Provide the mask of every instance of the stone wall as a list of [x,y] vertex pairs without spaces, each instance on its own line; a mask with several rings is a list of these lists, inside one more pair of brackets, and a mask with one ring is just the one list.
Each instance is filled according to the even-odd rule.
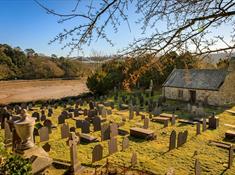
[[[201,90],[196,90],[196,99],[197,101],[206,102],[206,100],[209,105],[216,105],[214,106],[222,105],[225,103],[225,99],[221,99],[220,91]],[[189,101],[190,99],[190,90],[195,90],[193,89],[186,89],[180,88],[164,87],[163,90],[163,95],[165,92],[165,97],[168,99],[180,100],[185,101]],[[183,97],[178,97],[179,90],[182,90],[183,92]]]

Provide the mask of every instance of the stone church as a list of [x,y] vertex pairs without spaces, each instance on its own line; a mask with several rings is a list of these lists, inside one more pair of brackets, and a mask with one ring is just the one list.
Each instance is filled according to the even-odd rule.
[[235,57],[230,59],[229,66],[227,70],[223,69],[174,69],[168,77],[162,86],[163,95],[168,99],[179,100],[193,103],[202,102],[205,104],[216,106],[222,106],[226,105],[235,104]]

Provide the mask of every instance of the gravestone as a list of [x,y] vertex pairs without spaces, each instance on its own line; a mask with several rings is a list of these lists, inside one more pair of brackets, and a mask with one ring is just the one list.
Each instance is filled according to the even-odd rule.
[[133,152],[132,154],[131,161],[131,165],[132,167],[136,165],[137,163],[137,156],[136,152]]
[[141,120],[144,120],[146,117],[144,114],[141,114]]
[[124,137],[123,141],[122,142],[122,151],[123,151],[129,147],[129,141],[128,137]]
[[4,144],[6,144],[6,145],[11,143],[12,141],[12,133],[10,129],[10,127],[7,121],[8,120],[4,120],[5,124],[4,125]]
[[171,120],[171,124],[172,126],[175,125],[176,120],[174,112],[173,112]]
[[34,117],[36,120],[36,122],[40,121],[40,114],[37,112],[33,112],[32,117]]
[[114,137],[118,135],[118,125],[115,123],[111,123],[110,126],[110,138]]
[[76,128],[74,127],[70,127],[69,131],[70,129],[70,132],[75,132],[76,134]]
[[97,116],[93,118],[92,121],[94,127],[94,131],[100,131],[101,129],[101,121],[100,117],[97,117]]
[[134,113],[133,106],[130,106],[129,111],[129,120],[132,120],[134,117]]
[[79,109],[77,107],[74,111],[74,117],[78,117],[79,115]]
[[169,146],[169,150],[175,149],[176,147],[176,131],[174,130],[171,132]]
[[90,133],[90,122],[86,120],[83,120],[81,130],[82,133]]
[[49,139],[49,131],[47,127],[43,127],[38,130],[40,139],[40,142],[48,141]]
[[117,140],[117,138],[113,138],[115,137],[111,138],[108,142],[109,150],[109,155],[110,155],[118,151]]
[[61,114],[60,116],[59,114],[58,120],[58,124],[61,124],[65,123],[66,116],[65,118],[65,116]]
[[51,148],[51,145],[49,143],[45,143],[42,147],[46,152],[50,152]]
[[43,126],[47,127],[49,131],[49,133],[52,133],[52,121],[48,119],[47,119],[43,122]]
[[45,121],[46,119],[45,110],[41,110],[41,118],[40,116],[41,121]]
[[92,151],[92,163],[96,162],[97,161],[102,160],[103,156],[103,149],[102,145],[98,144],[99,145],[96,145]]
[[101,141],[104,141],[110,139],[110,125],[108,123],[104,123],[106,124],[101,125]]
[[228,169],[230,169],[231,168],[233,163],[233,157],[234,159],[233,155],[234,151],[233,149],[234,149],[232,145],[230,145],[229,150],[229,154],[228,165]]
[[48,117],[51,117],[53,113],[53,109],[50,107],[48,110]]
[[68,144],[70,148],[70,152],[71,168],[71,172],[72,170],[73,174],[77,174],[80,170],[81,172],[81,165],[79,161],[78,162],[77,151],[77,144],[79,141],[79,139],[74,132],[71,132],[69,136]]
[[184,140],[182,139],[184,139],[184,135],[183,132],[179,132],[178,135],[177,144],[177,148],[178,148],[183,145]]
[[195,175],[201,175],[201,170],[200,163],[198,159],[196,159],[195,162]]
[[61,125],[61,139],[68,138],[70,133],[69,126],[69,124],[65,124],[65,123]]
[[212,117],[209,118],[209,129],[217,129],[218,126],[219,128],[219,118],[215,116],[215,112],[214,114],[213,112]]
[[202,130],[204,133],[207,129],[207,125],[206,118],[203,118],[202,125]]
[[196,126],[196,135],[200,135],[201,134],[200,127],[201,126],[199,121],[198,123],[197,121]]
[[83,120],[76,120],[76,128],[81,128],[82,126],[82,124]]
[[144,124],[143,128],[146,129],[150,128],[149,127],[149,118],[145,118],[144,120]]
[[106,118],[107,116],[107,110],[104,108],[101,109],[101,114],[102,118]]
[[89,103],[89,107],[90,111],[92,109],[94,109],[94,103],[90,101]]

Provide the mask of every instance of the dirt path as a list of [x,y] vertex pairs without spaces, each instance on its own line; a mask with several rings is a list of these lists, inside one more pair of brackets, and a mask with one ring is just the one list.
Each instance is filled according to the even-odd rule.
[[75,96],[85,92],[89,92],[86,86],[86,80],[27,80],[25,81],[21,80],[17,80],[15,81],[0,81],[0,104],[6,104],[14,102],[23,102],[39,100],[54,99],[56,99],[68,96]]

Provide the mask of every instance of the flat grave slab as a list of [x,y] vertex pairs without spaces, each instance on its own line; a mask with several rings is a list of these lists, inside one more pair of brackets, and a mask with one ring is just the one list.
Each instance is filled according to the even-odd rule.
[[150,120],[154,122],[163,123],[165,128],[166,127],[167,127],[170,120],[170,118],[160,117],[154,117]]
[[233,115],[235,115],[235,111],[231,110],[226,110],[226,112],[231,113]]
[[80,141],[82,142],[89,143],[96,142],[99,140],[97,138],[88,134],[82,133],[80,133]]
[[227,130],[225,133],[225,138],[228,139],[234,139],[235,137],[235,131]]
[[[174,114],[165,113],[161,113],[159,116],[161,117],[168,118],[171,120],[172,119],[172,115]],[[177,120],[178,116],[179,115],[174,115]]]
[[155,136],[154,131],[147,129],[146,129],[135,127],[131,128],[130,129],[130,136],[137,138],[140,138],[150,140],[155,138]]
[[185,119],[181,119],[177,121],[180,123],[182,123],[194,125],[198,122],[194,121]]

